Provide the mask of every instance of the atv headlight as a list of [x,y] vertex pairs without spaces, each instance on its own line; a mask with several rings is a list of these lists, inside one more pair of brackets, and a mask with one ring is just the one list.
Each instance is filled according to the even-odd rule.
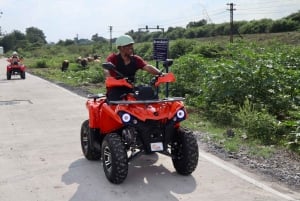
[[128,123],[131,119],[131,116],[127,113],[123,113],[125,114],[122,114],[121,118],[124,123]]
[[177,111],[175,116],[173,118],[174,123],[175,122],[179,122],[184,120],[186,116],[186,114],[185,110],[181,109]]
[[138,121],[135,117],[130,114],[126,112],[120,111],[118,114],[120,117],[123,123],[124,124],[129,125],[133,124],[137,124],[138,122]]
[[178,110],[176,114],[179,119],[181,119],[185,117],[185,111],[181,109],[182,110]]

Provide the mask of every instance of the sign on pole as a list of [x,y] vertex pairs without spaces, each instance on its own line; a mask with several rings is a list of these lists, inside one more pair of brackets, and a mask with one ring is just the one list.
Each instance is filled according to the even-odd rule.
[[168,39],[154,39],[153,44],[153,56],[154,60],[159,61],[166,61],[168,57],[168,46],[169,42]]

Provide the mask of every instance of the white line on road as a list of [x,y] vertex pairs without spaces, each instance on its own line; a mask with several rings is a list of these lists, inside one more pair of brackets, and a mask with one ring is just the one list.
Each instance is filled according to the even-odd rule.
[[225,162],[221,162],[221,159],[218,159],[213,157],[205,152],[200,150],[199,152],[199,156],[218,166],[240,178],[262,189],[273,194],[285,199],[289,201],[297,201],[297,200],[272,188],[242,173],[236,169],[232,168],[224,163]]

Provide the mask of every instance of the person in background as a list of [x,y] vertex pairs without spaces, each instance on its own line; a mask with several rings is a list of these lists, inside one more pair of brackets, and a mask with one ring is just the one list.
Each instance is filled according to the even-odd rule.
[[12,55],[8,60],[11,64],[18,65],[18,64],[21,60],[19,57],[17,52],[15,50]]

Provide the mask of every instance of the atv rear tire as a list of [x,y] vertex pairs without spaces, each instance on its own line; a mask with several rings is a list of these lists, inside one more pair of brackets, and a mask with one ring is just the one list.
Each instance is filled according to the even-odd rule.
[[196,169],[198,162],[198,156],[199,156],[197,140],[194,134],[190,131],[180,128],[179,128],[177,132],[176,138],[173,143],[171,148],[171,152],[174,157],[173,156],[172,162],[173,160],[173,165],[177,172],[178,173],[182,175],[189,175]]
[[21,72],[20,75],[21,79],[25,79],[26,77],[25,71]]
[[7,72],[7,80],[10,80],[11,78],[11,73],[9,72]]
[[94,147],[92,146],[96,143],[92,141],[94,140],[92,139],[96,139],[91,136],[92,134],[90,131],[89,124],[89,120],[85,120],[82,124],[81,129],[81,137],[80,135],[81,141],[81,145],[82,151],[86,159],[91,160],[99,160],[101,156],[101,152],[99,151]]
[[105,174],[107,178],[111,183],[118,184],[122,183],[126,178],[128,173],[128,159],[127,154],[124,143],[122,141],[120,136],[116,133],[111,133],[106,136],[103,140],[102,147],[102,154],[103,166]]

